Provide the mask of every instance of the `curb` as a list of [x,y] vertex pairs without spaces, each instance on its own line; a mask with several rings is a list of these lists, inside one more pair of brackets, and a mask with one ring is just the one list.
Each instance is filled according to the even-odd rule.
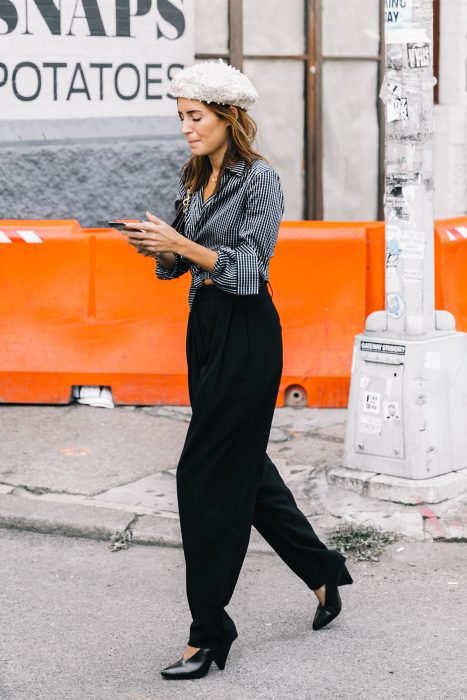
[[357,494],[370,502],[391,503],[393,507],[384,511],[373,508],[373,510],[362,508],[354,513],[343,513],[343,520],[355,524],[370,525],[392,530],[404,537],[421,541],[467,542],[467,469],[423,480],[413,480],[339,466],[326,470],[326,478],[330,487]]
[[[171,517],[160,514],[144,514],[116,508],[74,503],[61,503],[49,500],[40,501],[36,499],[23,497],[3,492],[0,496],[0,528],[35,532],[43,534],[52,534],[70,537],[80,537],[108,542],[109,546],[115,539],[142,545],[182,547],[179,518],[175,515]],[[249,547],[249,551],[273,553],[272,549],[253,529]],[[130,531],[130,538],[124,537]]]
[[467,468],[426,479],[412,479],[388,475],[345,467],[333,467],[327,471],[328,484],[359,493],[367,497],[409,505],[434,504],[455,498],[467,492]]
[[72,503],[65,504],[47,501],[40,501],[18,496],[2,494],[0,498],[0,527],[21,530],[27,530],[47,534],[58,534],[73,537],[82,537],[102,540],[109,539],[116,530],[123,532],[130,524],[135,517],[130,513],[114,509],[88,506]]
[[[111,506],[94,505],[26,497],[13,494],[13,488],[0,491],[0,528],[91,539],[111,542],[118,541],[153,546],[182,547],[178,515],[142,513],[128,508],[118,508],[116,503]],[[403,539],[417,541],[467,542],[467,517],[451,515],[439,517],[427,506],[419,507],[418,512],[397,511],[390,514],[360,510],[354,513],[314,515],[308,519],[321,538],[326,540],[326,533],[335,528],[341,523],[360,525],[373,525],[384,530],[393,530]],[[275,552],[253,527],[252,529],[248,551],[270,553]]]

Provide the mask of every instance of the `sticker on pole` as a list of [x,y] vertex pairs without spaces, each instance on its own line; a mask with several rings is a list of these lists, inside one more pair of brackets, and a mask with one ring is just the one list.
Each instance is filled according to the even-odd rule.
[[413,69],[430,67],[431,64],[430,43],[409,43],[407,46],[409,67]]
[[410,27],[412,26],[413,16],[413,0],[385,0],[385,25],[386,29],[400,29]]
[[381,397],[380,393],[368,391],[364,392],[363,411],[367,413],[375,414],[379,414],[380,412]]
[[408,101],[406,97],[397,98],[397,97],[390,100],[387,105],[387,122],[391,123],[395,121],[402,121],[409,120],[409,116]]
[[387,300],[386,308],[388,316],[392,319],[399,319],[404,315],[405,311],[405,301],[402,296],[398,293],[390,293],[386,295],[386,302]]
[[390,44],[386,43],[386,65],[387,69],[391,69],[397,71],[403,70],[404,65],[404,52],[403,45],[397,44]]
[[382,430],[382,422],[381,418],[375,416],[369,415],[362,415],[359,420],[358,429],[360,433],[372,435],[377,435],[381,434]]
[[424,231],[406,230],[401,233],[400,244],[402,251],[402,255],[404,258],[417,259],[421,260],[424,258],[425,250],[425,235]]
[[383,407],[383,416],[385,421],[390,422],[397,422],[400,420],[400,416],[399,403],[397,402],[384,402]]
[[[386,236],[387,240],[386,245],[386,264],[390,264],[400,256],[404,258],[423,260],[425,253],[426,244],[424,231],[403,229],[399,226],[392,224],[386,224]],[[399,290],[387,288],[387,292]],[[389,215],[389,205],[387,211]]]
[[422,283],[423,279],[422,272],[420,269],[410,269],[406,268],[403,272],[403,277],[405,282],[409,283],[418,284]]
[[420,172],[395,172],[391,171],[386,174],[385,180],[386,190],[386,195],[396,198],[404,198],[404,186],[411,185],[413,186],[419,184],[422,180]]
[[405,346],[401,345],[369,341],[360,341],[360,347],[361,351],[366,352],[386,353],[392,355],[397,354],[402,355],[406,355],[406,350]]

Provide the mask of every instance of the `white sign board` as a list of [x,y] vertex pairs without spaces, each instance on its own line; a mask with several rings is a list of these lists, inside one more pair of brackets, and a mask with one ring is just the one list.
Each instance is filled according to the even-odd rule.
[[413,0],[385,0],[385,23],[386,29],[394,29],[407,28],[412,26],[413,12]]
[[176,114],[175,100],[170,96],[170,80],[179,69],[194,62],[194,0],[0,0],[0,120],[29,119],[55,119],[101,117],[164,116]]

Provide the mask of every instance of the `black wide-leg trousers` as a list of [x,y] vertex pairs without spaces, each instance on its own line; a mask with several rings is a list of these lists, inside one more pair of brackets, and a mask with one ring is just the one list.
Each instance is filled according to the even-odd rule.
[[215,285],[204,285],[197,291],[189,316],[186,341],[189,389],[192,416],[177,469],[177,491],[183,547],[186,565],[186,589],[192,620],[188,644],[195,647],[216,647],[237,637],[235,624],[225,610],[232,596],[246,554],[252,524],[293,571],[312,589],[335,580],[340,569],[344,566],[339,585],[353,582],[344,564],[346,558],[337,551],[330,550],[320,541],[307,519],[297,507],[295,500],[266,451],[282,370],[282,331],[278,314],[266,285],[262,285],[258,295],[241,296],[224,292]]

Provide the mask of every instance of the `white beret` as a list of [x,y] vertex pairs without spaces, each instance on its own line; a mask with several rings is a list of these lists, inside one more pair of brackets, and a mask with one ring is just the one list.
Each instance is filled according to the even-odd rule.
[[248,77],[239,70],[225,63],[220,59],[216,61],[209,61],[197,63],[179,71],[171,81],[172,95],[176,97],[182,97],[206,102],[237,106],[246,110],[254,105],[258,98],[258,94]]

